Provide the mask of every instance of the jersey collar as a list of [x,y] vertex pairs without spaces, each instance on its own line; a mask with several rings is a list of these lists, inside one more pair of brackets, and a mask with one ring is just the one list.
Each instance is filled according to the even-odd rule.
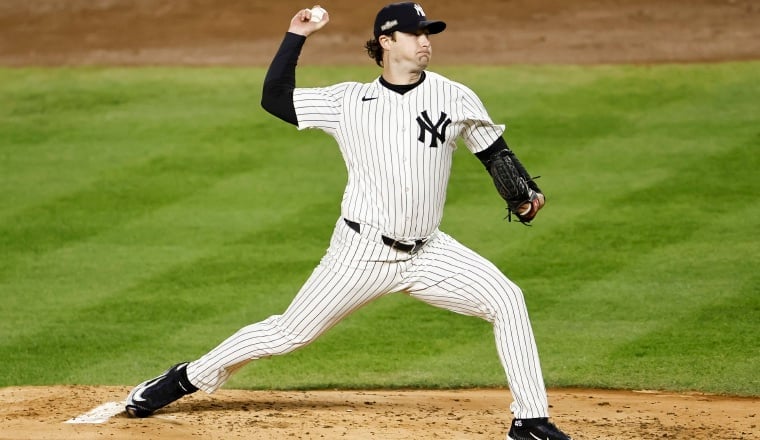
[[390,90],[402,95],[409,91],[414,89],[424,81],[426,77],[426,72],[422,70],[420,77],[418,81],[412,84],[408,84],[402,85],[392,84],[387,81],[381,76],[379,77],[379,81],[381,85]]

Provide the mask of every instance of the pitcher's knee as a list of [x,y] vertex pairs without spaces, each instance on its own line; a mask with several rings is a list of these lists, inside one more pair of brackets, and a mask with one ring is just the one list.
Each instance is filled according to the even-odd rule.
[[306,329],[287,325],[280,314],[267,319],[272,331],[268,336],[268,345],[270,345],[277,355],[291,352],[309,344],[316,340],[320,333],[313,328]]
[[511,315],[516,312],[522,314],[526,307],[522,290],[518,286],[513,283],[509,283],[497,292],[492,295],[489,304],[490,312],[495,319],[500,316]]

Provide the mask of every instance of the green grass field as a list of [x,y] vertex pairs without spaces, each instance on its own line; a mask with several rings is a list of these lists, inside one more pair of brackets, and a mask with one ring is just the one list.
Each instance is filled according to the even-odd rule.
[[[177,361],[196,358],[241,327],[282,311],[323,254],[339,209],[346,171],[333,140],[319,131],[299,131],[265,113],[259,106],[262,68],[62,68],[0,70],[0,386],[42,384],[135,384]],[[434,69],[477,90],[495,120],[508,124],[507,140],[546,192],[549,204],[532,228],[506,223],[504,205],[478,160],[461,147],[456,154],[443,229],[496,263],[525,290],[548,386],[689,390],[760,396],[760,279],[758,272],[760,241],[760,62],[704,65],[561,67],[470,67]],[[393,294],[357,312],[309,347],[286,356],[259,361],[240,371],[226,386],[235,388],[317,388],[506,386],[488,324],[439,310]],[[301,68],[298,85],[322,85],[350,79],[369,81],[379,72],[373,68]]]

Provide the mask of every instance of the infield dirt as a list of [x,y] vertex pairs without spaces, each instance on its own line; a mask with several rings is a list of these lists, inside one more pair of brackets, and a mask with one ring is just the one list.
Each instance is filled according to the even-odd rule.
[[[294,392],[223,390],[212,396],[197,393],[144,420],[127,419],[122,413],[101,424],[68,424],[64,422],[107,402],[123,401],[130,387],[53,386],[0,388],[0,439],[102,439],[151,438],[174,439],[200,438],[313,439],[503,439],[508,431],[510,392],[506,389],[438,391],[316,391]],[[434,38],[434,64],[522,64],[526,63],[581,64],[715,62],[760,59],[760,3],[754,0],[473,0],[469,1],[431,0],[423,3],[430,17],[447,21],[449,29]],[[227,65],[266,66],[276,50],[289,20],[298,8],[312,5],[252,0],[33,0],[3,0],[0,4],[0,66],[121,65]],[[760,400],[690,393],[562,389],[550,391],[553,419],[576,439],[759,439],[758,421]],[[331,13],[330,25],[308,42],[300,64],[357,64],[372,63],[361,50],[381,1],[326,0],[321,4]]]
[[[0,390],[0,440],[33,439],[126,439],[139,438],[184,439],[195,438],[220,439],[505,439],[510,417],[507,408],[510,396],[508,390],[439,390],[311,391],[295,392],[222,390],[211,396],[199,392],[167,407],[149,419],[129,419],[122,413],[101,424],[70,424],[65,422],[106,402],[121,402],[129,391],[128,387],[59,386],[55,387],[11,387]],[[554,421],[577,439],[757,439],[757,416],[760,404],[756,399],[723,397],[701,394],[678,394],[648,391],[619,391],[565,389],[549,391]]]
[[[622,63],[705,62],[760,59],[760,3],[754,0],[472,0],[430,0],[423,3],[429,16],[447,21],[447,31],[435,36],[433,64],[492,63]],[[55,65],[102,64],[135,65],[268,65],[295,11],[311,4],[288,1],[228,0],[221,2],[206,0],[3,0],[0,4],[0,65]],[[302,64],[372,63],[361,47],[370,36],[375,14],[384,1],[326,0],[323,4],[330,13],[331,20],[328,26],[308,42],[301,59]]]

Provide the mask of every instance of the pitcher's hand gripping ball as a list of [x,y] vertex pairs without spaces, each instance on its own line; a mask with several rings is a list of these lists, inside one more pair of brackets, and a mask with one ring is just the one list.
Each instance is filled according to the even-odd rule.
[[311,16],[310,21],[316,23],[320,22],[323,18],[326,11],[325,9],[319,6],[315,6],[310,10]]

